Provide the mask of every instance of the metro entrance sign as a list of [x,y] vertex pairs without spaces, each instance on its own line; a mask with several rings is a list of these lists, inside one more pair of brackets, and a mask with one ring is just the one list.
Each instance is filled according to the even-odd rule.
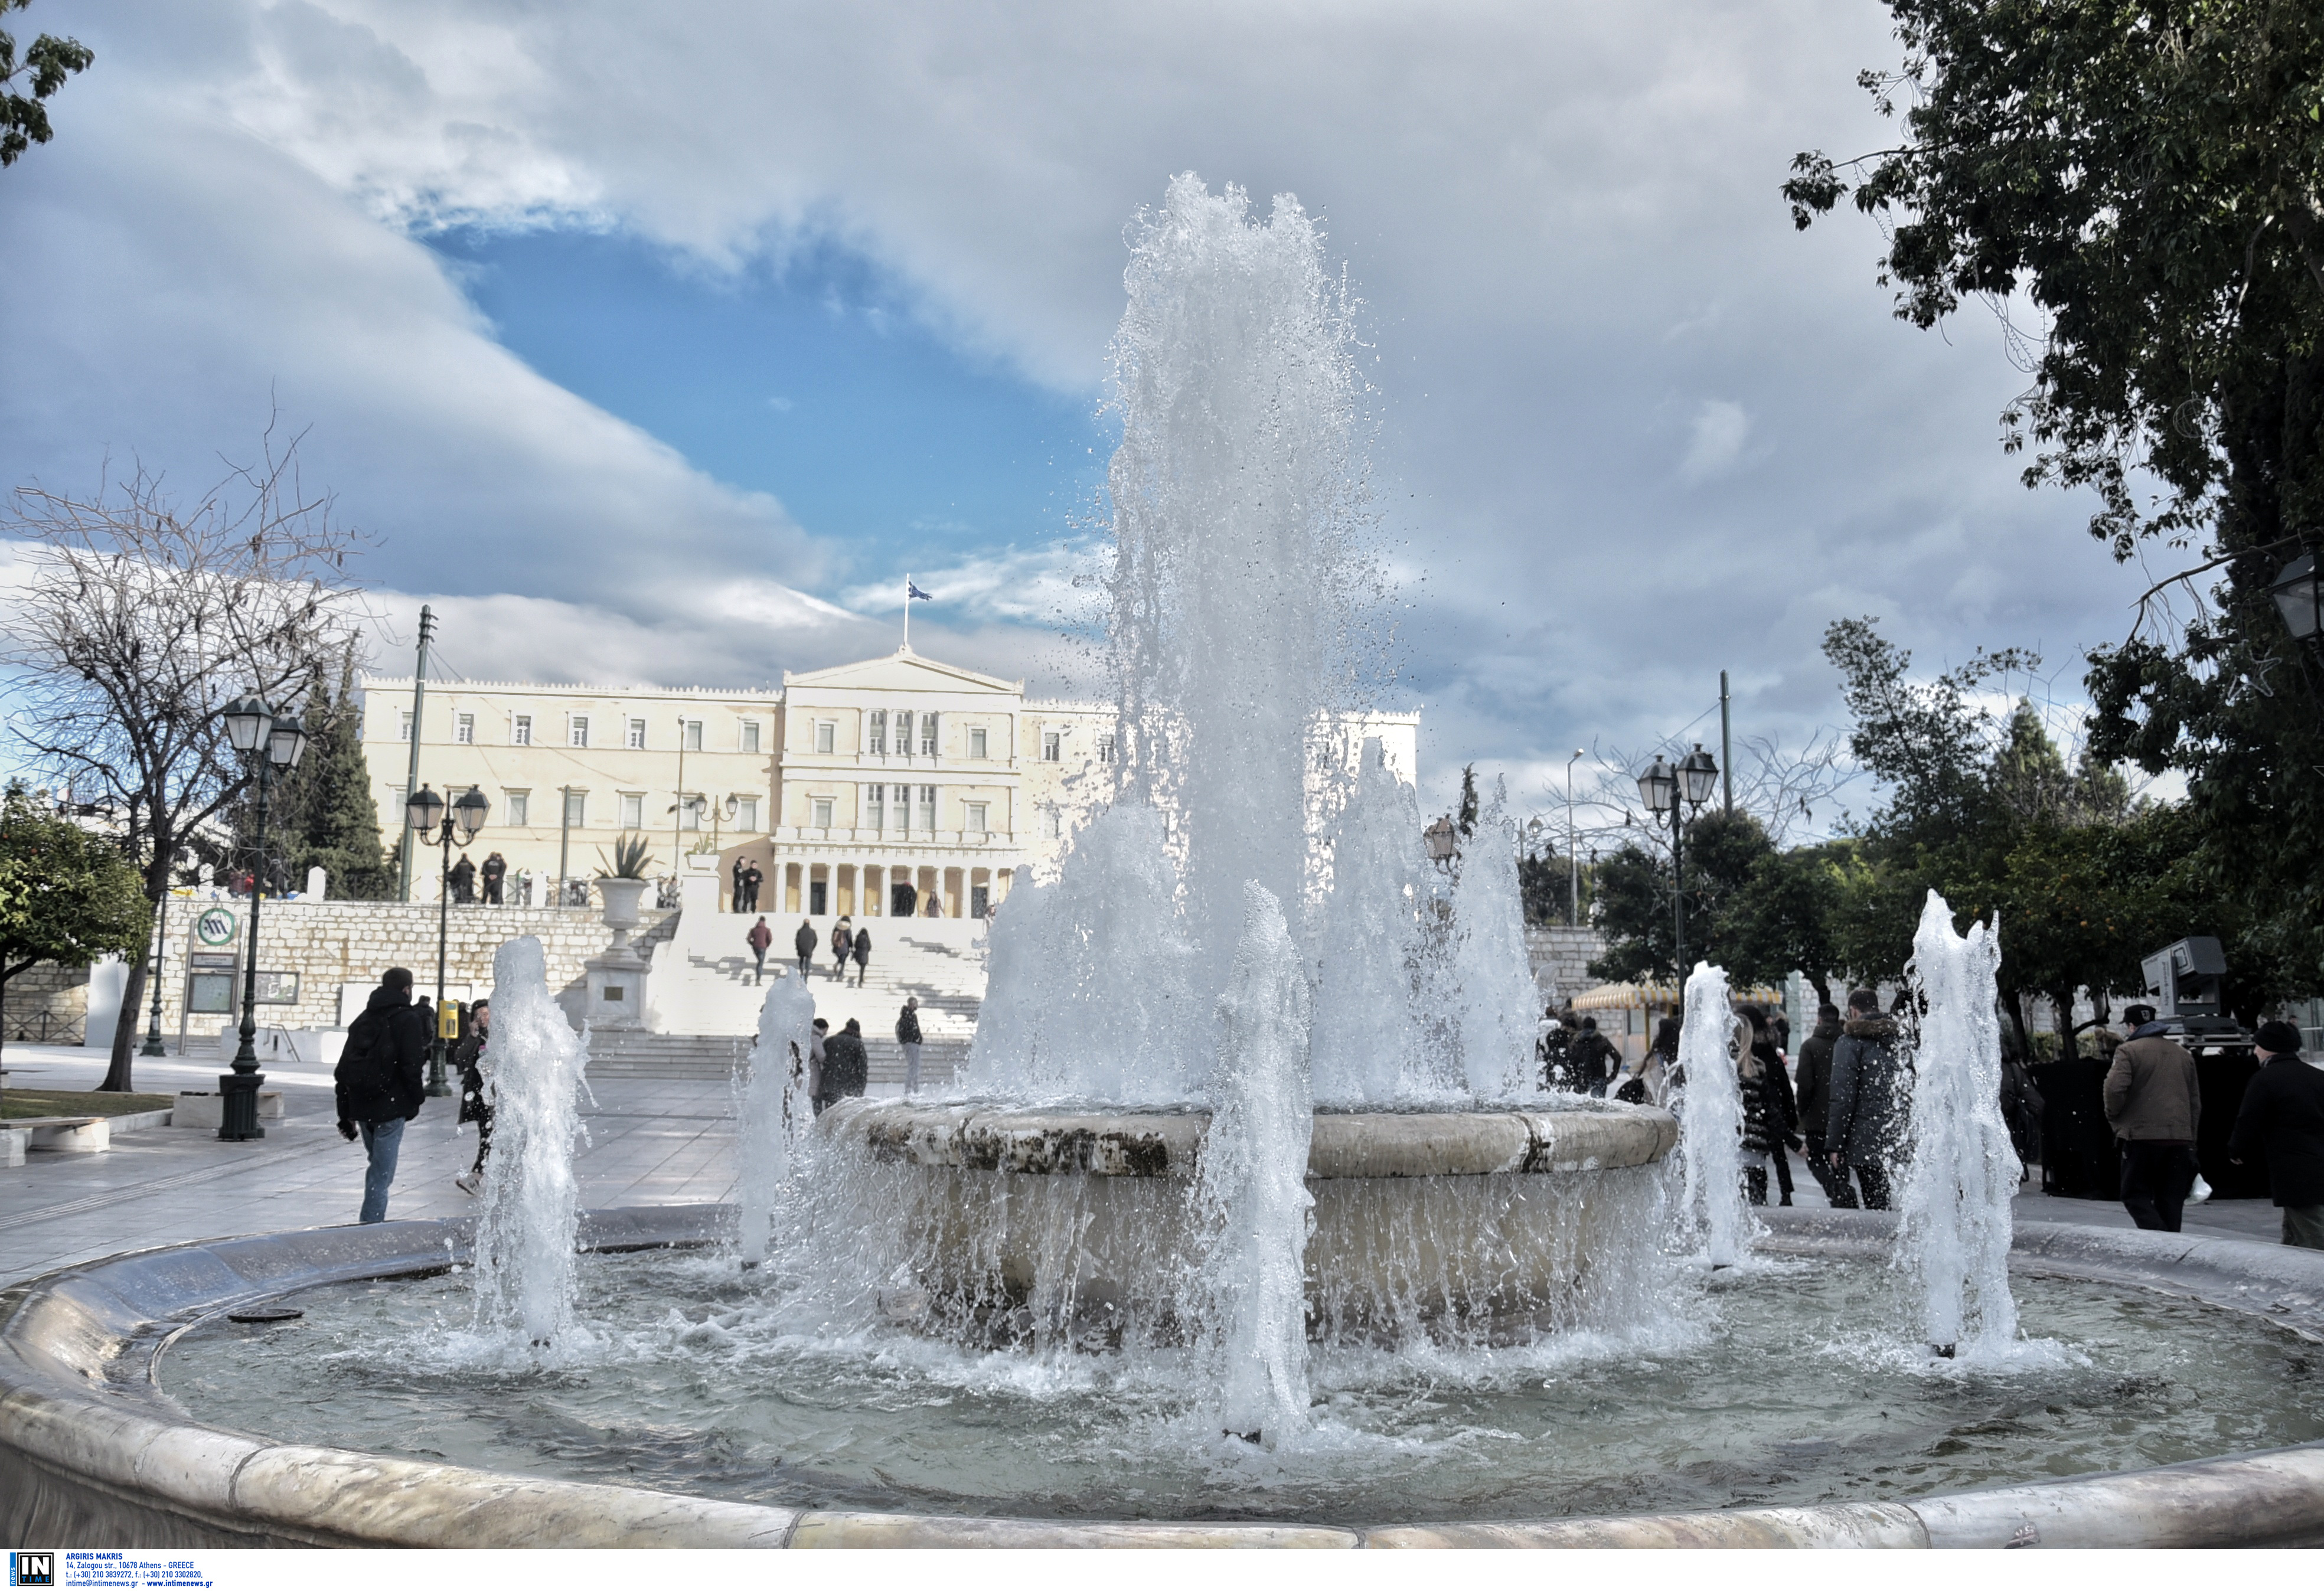
[[195,934],[198,943],[207,946],[225,946],[233,944],[237,936],[239,928],[238,915],[232,908],[220,905],[213,905],[201,911],[195,919]]

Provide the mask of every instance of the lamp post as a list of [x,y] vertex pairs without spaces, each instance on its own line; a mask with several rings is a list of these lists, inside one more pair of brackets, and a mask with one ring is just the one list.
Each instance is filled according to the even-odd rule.
[[1683,947],[1683,825],[1688,806],[1698,810],[1718,786],[1718,762],[1697,743],[1692,753],[1673,767],[1658,754],[1652,767],[1637,779],[1642,797],[1652,814],[1669,814],[1674,855],[1674,964],[1677,979],[1683,984],[1686,974]]
[[1565,800],[1569,835],[1569,867],[1570,926],[1578,926],[1578,843],[1574,821],[1572,772],[1573,762],[1586,754],[1578,748],[1568,759],[1565,773]]
[[431,1036],[427,1094],[433,1097],[449,1096],[451,1090],[446,1074],[443,1020],[448,932],[449,869],[454,844],[465,851],[483,828],[491,805],[479,788],[472,787],[447,806],[443,798],[424,784],[407,802],[408,828],[414,841],[440,847],[438,956],[435,989],[437,1007],[436,1033]]
[[[170,897],[170,868],[165,864],[163,870],[163,891],[157,912],[155,944],[152,973],[152,990],[149,1016],[149,1030],[140,1051],[141,1057],[161,1057],[165,1055],[161,1025],[163,994],[163,970],[165,962],[167,904]],[[171,860],[174,863],[182,852],[173,854]]]
[[1429,858],[1442,869],[1449,870],[1450,865],[1459,855],[1458,832],[1449,816],[1441,816],[1423,832]]
[[222,712],[231,746],[252,764],[256,783],[255,840],[260,864],[254,872],[239,1042],[230,1072],[220,1076],[221,1140],[240,1141],[265,1136],[258,1120],[258,1092],[263,1082],[254,1049],[255,1025],[254,1007],[261,907],[264,892],[265,828],[273,772],[295,768],[303,756],[308,738],[302,719],[298,714],[278,715],[262,698],[246,694],[229,703]]
[[2306,550],[2282,568],[2270,586],[2270,594],[2293,639],[2313,643],[2324,630],[2324,582],[2319,582],[2315,552]]

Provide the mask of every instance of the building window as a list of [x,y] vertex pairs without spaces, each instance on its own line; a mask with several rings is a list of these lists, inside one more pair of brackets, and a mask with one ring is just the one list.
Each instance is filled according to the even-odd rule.
[[933,757],[938,755],[938,731],[937,713],[922,712],[919,715],[919,748],[921,756]]
[[814,730],[814,748],[816,754],[829,755],[835,751],[835,723],[831,722],[816,722]]
[[568,747],[585,749],[589,746],[589,721],[586,715],[576,714],[568,716]]
[[908,834],[910,831],[909,805],[911,787],[904,784],[892,786],[892,797],[895,813],[895,824],[899,832]]
[[982,834],[987,832],[987,821],[988,803],[965,803],[964,809],[964,828],[968,833]]
[[1100,737],[1098,740],[1098,759],[1101,764],[1111,764],[1116,759],[1116,737],[1110,733]]
[[704,749],[703,721],[696,719],[682,720],[681,723],[683,749],[688,751],[700,751]]
[[508,825],[518,827],[529,827],[529,791],[511,790],[504,793],[505,821]]
[[622,793],[620,796],[620,827],[624,830],[638,830],[643,828],[643,796],[641,793]]
[[[933,834],[936,828],[936,786],[921,785],[918,788],[919,803],[918,828],[924,832]],[[923,715],[924,720],[932,715]]]
[[884,831],[885,826],[884,785],[873,785],[862,787],[863,813],[862,827],[873,832]]
[[738,799],[735,820],[736,828],[743,832],[755,832],[759,826],[759,802],[755,796]]
[[586,791],[567,789],[565,794],[564,822],[567,827],[577,828],[586,826]]
[[518,746],[530,746],[532,742],[532,720],[530,714],[518,714],[513,717],[512,730],[512,744]]
[[867,749],[871,755],[884,755],[886,750],[887,714],[886,710],[873,710],[868,714],[867,730]]
[[833,798],[823,797],[811,799],[811,826],[817,829],[827,829],[833,826],[835,802]]
[[971,728],[968,732],[968,757],[973,759],[985,759],[988,756],[988,731],[983,728]]
[[1042,760],[1048,762],[1060,762],[1062,754],[1062,731],[1043,731],[1042,737]]
[[741,724],[741,750],[747,754],[757,754],[761,749],[761,725],[756,720],[747,720]]
[[706,804],[702,796],[698,795],[680,795],[678,804],[682,829],[688,832],[698,832],[702,826],[702,818]]
[[400,710],[398,713],[399,728],[399,740],[409,743],[412,740],[413,714],[410,710]]
[[460,713],[456,715],[456,744],[473,744],[475,740],[475,714],[471,713]]
[[647,747],[647,722],[641,718],[630,718],[627,722],[625,743],[628,749],[641,750]]
[[1062,826],[1061,814],[1054,807],[1042,812],[1041,829],[1043,838],[1049,840],[1062,839]]

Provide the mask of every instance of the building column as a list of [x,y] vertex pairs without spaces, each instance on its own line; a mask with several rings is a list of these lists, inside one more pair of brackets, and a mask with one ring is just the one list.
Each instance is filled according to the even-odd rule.
[[801,913],[803,905],[801,864],[790,862],[783,864],[780,869],[780,888],[786,914]]
[[865,897],[864,915],[886,916],[885,883],[885,868],[876,864],[868,864],[862,869],[863,887]]

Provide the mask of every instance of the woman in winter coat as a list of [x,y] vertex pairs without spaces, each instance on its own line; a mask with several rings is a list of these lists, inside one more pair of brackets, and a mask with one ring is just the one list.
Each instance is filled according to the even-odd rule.
[[1762,1207],[1767,1203],[1770,1153],[1779,1153],[1784,1126],[1782,1107],[1768,1066],[1754,1039],[1757,1030],[1748,1016],[1738,1015],[1729,1047],[1737,1071],[1741,1102],[1740,1163],[1749,1204]]
[[1681,1025],[1679,1017],[1663,1017],[1652,1044],[1639,1057],[1624,1059],[1609,1086],[1610,1096],[1621,1103],[1665,1105],[1674,1085]]
[[1799,1112],[1792,1081],[1775,1041],[1775,1029],[1766,1008],[1755,1003],[1742,1008],[1752,1027],[1751,1050],[1770,1093],[1768,1151],[1782,1206],[1793,1204],[1794,1184],[1786,1150],[1801,1151],[1804,1147],[1798,1136]]
[[852,945],[852,954],[856,969],[856,986],[862,987],[872,950],[872,939],[867,927],[859,927],[853,936]]
[[835,959],[834,978],[844,981],[847,963],[853,950],[853,935],[851,920],[844,915],[834,924],[829,940],[829,949]]

